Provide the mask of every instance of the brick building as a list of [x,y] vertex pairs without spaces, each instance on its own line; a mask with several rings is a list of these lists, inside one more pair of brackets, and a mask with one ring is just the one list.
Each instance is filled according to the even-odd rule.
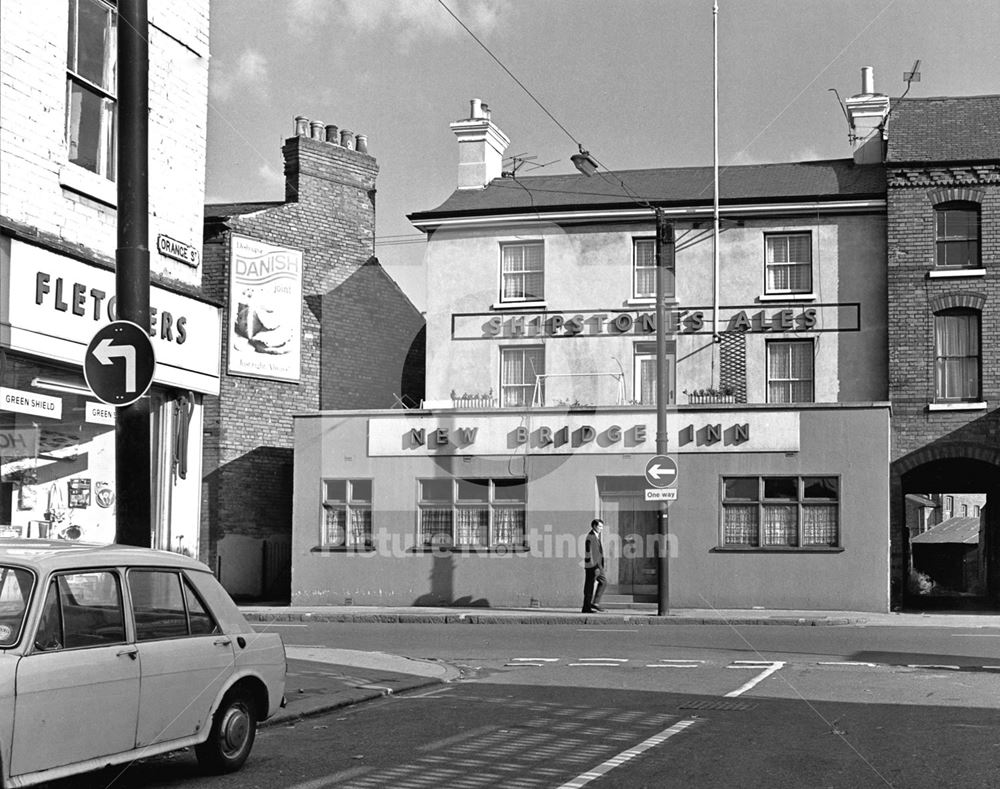
[[886,153],[888,216],[889,390],[893,411],[891,542],[894,601],[915,603],[907,592],[909,559],[904,500],[907,493],[952,498],[985,493],[980,544],[985,581],[982,594],[995,605],[1000,603],[1000,510],[993,502],[1000,476],[1000,368],[994,352],[1000,342],[1000,95],[899,100],[894,103],[886,124],[888,141]]
[[[0,531],[6,536],[45,536],[110,542],[115,537],[115,410],[97,402],[82,377],[83,354],[96,330],[114,318],[117,207],[116,164],[116,3],[100,0],[5,0],[0,6],[0,392]],[[204,197],[209,33],[209,0],[152,4],[144,36],[149,42],[149,211],[151,335],[157,361],[150,399],[152,440],[153,546],[198,555],[203,397],[218,394],[220,317],[217,306],[201,294],[200,252]]]
[[292,414],[334,408],[392,407],[422,399],[423,318],[374,257],[376,159],[367,153],[367,138],[298,117],[295,135],[284,143],[285,199],[279,202],[208,205],[205,210],[205,293],[223,303],[222,379],[219,398],[206,405],[204,482],[202,524],[207,558],[228,590],[236,595],[281,597],[288,594],[292,504]]

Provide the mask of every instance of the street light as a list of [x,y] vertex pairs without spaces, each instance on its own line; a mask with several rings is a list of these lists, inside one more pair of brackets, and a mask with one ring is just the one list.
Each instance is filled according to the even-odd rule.
[[[675,237],[673,224],[667,221],[662,209],[644,201],[634,201],[654,210],[655,219],[655,249],[656,347],[656,455],[666,455],[668,450],[668,438],[666,414],[669,392],[666,367],[666,337],[668,316],[665,301],[665,269],[674,269]],[[668,544],[669,528],[668,501],[660,500],[657,524],[657,577],[658,617],[669,614],[669,548]],[[574,165],[582,174],[589,177],[597,172],[597,163],[580,144],[578,153],[570,157]]]

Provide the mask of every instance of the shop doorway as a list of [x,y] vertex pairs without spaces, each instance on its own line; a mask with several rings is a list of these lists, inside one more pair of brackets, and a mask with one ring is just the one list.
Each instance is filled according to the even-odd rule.
[[640,477],[605,477],[599,479],[600,515],[605,524],[604,542],[608,583],[607,594],[629,596],[636,602],[656,601],[657,592],[657,561],[654,550],[657,527],[657,503],[644,501],[644,480]]
[[905,609],[949,611],[1000,610],[1000,493],[997,489],[1000,469],[988,462],[969,458],[950,458],[928,461],[902,474],[903,514],[901,529],[897,533],[902,556],[899,565],[902,603]]

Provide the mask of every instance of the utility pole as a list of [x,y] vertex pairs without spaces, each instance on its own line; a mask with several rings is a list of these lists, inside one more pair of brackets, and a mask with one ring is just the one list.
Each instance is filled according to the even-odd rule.
[[[148,229],[148,78],[149,68],[147,0],[121,0],[118,4],[117,37],[117,120],[118,124],[117,185],[116,311],[118,319],[130,321],[148,331],[150,324],[150,287]],[[132,404],[117,408],[115,451],[116,475],[116,543],[147,547],[151,545],[152,520],[150,414],[149,397],[141,397]]]
[[[656,228],[655,243],[656,297],[656,410],[657,417],[656,438],[656,455],[666,455],[668,451],[667,412],[669,389],[666,360],[667,344],[666,338],[668,317],[665,301],[665,283],[666,269],[673,270],[675,247],[674,226],[666,220],[661,208],[655,207]],[[657,615],[662,616],[669,614],[669,528],[668,501],[662,499],[659,503],[657,544],[658,548],[657,567],[658,605]]]

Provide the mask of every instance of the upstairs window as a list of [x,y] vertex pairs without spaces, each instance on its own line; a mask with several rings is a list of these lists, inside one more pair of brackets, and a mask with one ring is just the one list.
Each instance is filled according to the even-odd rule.
[[[633,246],[633,297],[638,299],[655,298],[656,294],[656,272],[655,239],[634,239]],[[667,267],[664,272],[664,296],[673,297],[675,293],[675,273],[673,267]]]
[[501,245],[501,302],[540,301],[544,299],[544,246],[542,242],[530,243],[506,243]]
[[530,406],[534,403],[537,381],[538,389],[538,405],[544,405],[544,389],[542,384],[545,371],[544,346],[515,346],[501,349],[501,407],[516,407],[521,408]]
[[115,6],[101,0],[69,0],[69,27],[68,31],[66,129],[69,161],[113,181],[115,177],[116,135],[116,31],[117,23]]
[[814,368],[813,359],[814,349],[812,340],[794,340],[792,341],[772,341],[767,343],[768,403],[814,402]]
[[952,203],[939,204],[935,209],[936,219],[936,263],[937,267],[960,268],[979,268],[979,244],[980,218],[978,205],[971,203]]
[[812,288],[811,233],[795,233],[793,234],[770,234],[765,237],[766,255],[765,294],[787,294],[810,293]]
[[978,311],[965,309],[953,309],[935,315],[935,397],[938,402],[977,402],[980,397],[980,317]]

